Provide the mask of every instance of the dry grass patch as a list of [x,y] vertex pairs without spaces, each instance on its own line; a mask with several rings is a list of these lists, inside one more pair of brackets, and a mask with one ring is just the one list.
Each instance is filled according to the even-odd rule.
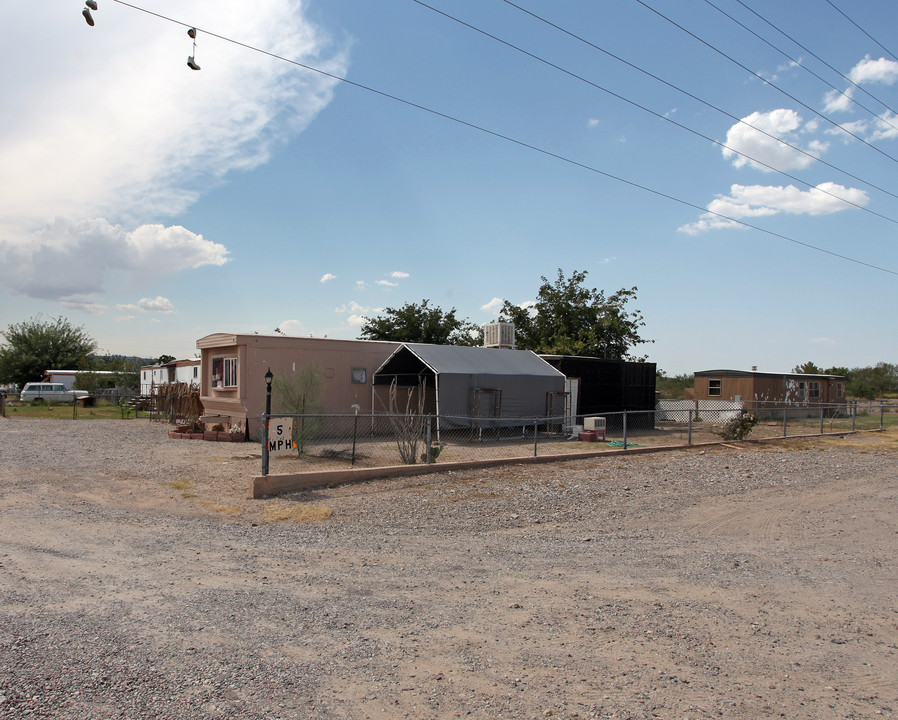
[[264,509],[264,519],[268,522],[288,521],[301,522],[310,522],[323,521],[329,519],[333,513],[333,508],[328,506],[318,505],[299,504],[286,506],[282,505],[270,506]]

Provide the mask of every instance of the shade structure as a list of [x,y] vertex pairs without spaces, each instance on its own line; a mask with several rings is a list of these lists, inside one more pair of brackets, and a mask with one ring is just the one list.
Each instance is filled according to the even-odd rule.
[[537,418],[552,414],[563,414],[564,406],[558,402],[564,394],[564,375],[530,351],[476,347],[452,346],[406,343],[397,348],[373,375],[373,383],[376,389],[396,383],[398,387],[415,388],[425,385],[427,397],[427,412],[437,413],[443,426],[455,424],[454,418],[465,425],[470,417],[489,418],[501,424],[516,424],[519,417]]

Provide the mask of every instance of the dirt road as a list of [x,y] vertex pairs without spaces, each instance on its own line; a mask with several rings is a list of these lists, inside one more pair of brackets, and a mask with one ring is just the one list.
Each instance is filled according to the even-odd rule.
[[137,421],[71,422],[0,420],[0,717],[109,718],[691,718],[891,718],[898,710],[898,437],[876,434],[776,446],[729,448],[473,471],[357,485],[257,501],[247,499],[248,478],[259,469],[251,447],[168,440],[165,427]]

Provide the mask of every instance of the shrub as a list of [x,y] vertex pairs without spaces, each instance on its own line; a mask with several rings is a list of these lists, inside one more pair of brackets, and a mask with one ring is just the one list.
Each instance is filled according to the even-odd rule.
[[749,412],[741,412],[739,416],[732,419],[726,423],[718,434],[725,440],[742,440],[749,435],[760,420],[757,416]]

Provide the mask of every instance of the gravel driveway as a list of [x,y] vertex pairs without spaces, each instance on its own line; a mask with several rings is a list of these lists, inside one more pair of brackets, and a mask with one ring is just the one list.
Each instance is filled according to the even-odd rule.
[[382,481],[255,501],[248,499],[249,478],[260,470],[256,446],[167,439],[167,426],[143,421],[0,420],[0,718],[477,718],[890,718],[898,712],[898,511],[898,438],[880,433],[772,446],[749,446],[449,473]]

